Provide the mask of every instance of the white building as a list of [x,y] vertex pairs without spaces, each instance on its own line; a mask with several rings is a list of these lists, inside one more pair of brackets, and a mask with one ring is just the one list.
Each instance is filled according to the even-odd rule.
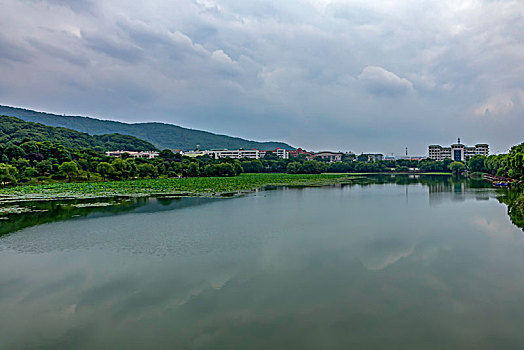
[[363,154],[363,155],[368,157],[368,162],[375,162],[381,160],[385,159],[384,158],[383,154]]
[[194,151],[182,152],[182,155],[193,158],[196,157],[203,156],[209,153],[207,153],[207,151],[202,151],[196,150]]
[[260,150],[249,150],[239,149],[237,150],[217,150],[203,151],[207,154],[216,159],[226,158],[237,159],[245,158],[256,159],[260,158]]
[[290,154],[284,149],[280,149],[278,148],[274,150],[266,150],[262,151],[254,149],[248,150],[243,149],[233,150],[217,150],[203,151],[203,153],[208,154],[212,157],[216,159],[226,158],[237,159],[247,158],[252,159],[260,159],[264,157],[267,152],[272,152],[282,159],[288,159]]
[[159,153],[155,151],[126,151],[120,150],[118,151],[111,151],[105,152],[106,157],[107,156],[114,157],[119,157],[124,154],[128,154],[130,157],[135,158],[144,158],[148,159],[157,158],[159,155]]
[[288,151],[284,149],[277,148],[274,150],[263,150],[259,151],[260,155],[259,154],[260,158],[265,158],[263,157],[267,154],[265,153],[271,152],[278,156],[279,158],[284,159],[289,159],[289,153]]
[[469,147],[464,145],[460,143],[460,137],[457,144],[454,144],[449,147],[443,147],[439,145],[428,145],[428,154],[429,158],[434,160],[441,161],[445,159],[451,159],[455,161],[465,161],[475,155],[480,155],[489,156],[489,144],[477,144],[473,147]]
[[328,160],[330,162],[338,162],[342,161],[343,154],[344,153],[340,152],[322,151],[324,152],[319,152],[315,153],[309,157],[308,156],[309,159],[320,158]]

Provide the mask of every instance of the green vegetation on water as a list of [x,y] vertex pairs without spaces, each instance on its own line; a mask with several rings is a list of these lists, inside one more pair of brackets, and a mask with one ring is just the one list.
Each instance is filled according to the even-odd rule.
[[234,177],[203,177],[181,178],[143,179],[120,181],[100,182],[64,183],[7,187],[0,189],[0,202],[10,202],[24,200],[74,198],[98,198],[124,196],[137,197],[156,195],[218,195],[243,191],[248,191],[267,186],[277,186],[281,185],[294,186],[314,186],[348,182],[357,178],[345,175],[325,174],[302,174],[298,175],[286,174],[245,174]]

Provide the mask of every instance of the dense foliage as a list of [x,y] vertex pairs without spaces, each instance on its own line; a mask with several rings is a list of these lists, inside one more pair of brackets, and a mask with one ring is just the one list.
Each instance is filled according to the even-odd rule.
[[153,150],[157,149],[150,143],[132,136],[116,134],[91,135],[73,130],[59,127],[52,127],[41,124],[30,122],[26,122],[18,118],[5,116],[0,116],[0,144],[10,143],[18,145],[29,141],[40,142],[51,141],[67,148],[82,149],[88,149],[100,151],[115,150]]
[[[286,149],[294,149],[287,144],[280,142],[258,142],[197,130],[189,129],[170,124],[160,123],[141,123],[131,124],[85,117],[73,116],[63,116],[4,106],[0,106],[0,115],[3,114],[20,118],[26,121],[36,122],[51,126],[67,128],[94,135],[99,134],[112,134],[116,133],[134,136],[151,143],[161,149],[173,149],[190,150],[195,149],[198,144],[201,149],[235,149],[239,148],[269,150],[277,148]],[[145,149],[138,147],[134,149]]]
[[241,164],[245,172],[251,173],[274,172],[286,172],[292,174],[308,174],[331,173],[362,173],[385,172],[407,172],[411,171],[432,172],[449,172],[449,166],[452,160],[434,161],[429,159],[420,161],[414,160],[398,160],[394,161],[388,160],[383,160],[372,162],[367,162],[367,157],[362,161],[357,160],[353,157],[345,157],[343,161],[331,163],[321,159],[309,160],[302,156],[296,158],[286,159],[274,159],[269,151],[264,158],[259,160],[242,160]]
[[496,176],[509,177],[518,180],[524,180],[524,143],[512,147],[509,153],[506,154],[492,155],[488,157],[480,156],[474,156],[469,160],[468,164],[470,171],[481,172],[486,172]]
[[243,172],[240,161],[231,159],[215,160],[208,156],[197,159],[182,156],[167,150],[160,152],[160,157],[152,159],[145,159],[141,158],[133,159],[126,153],[121,157],[107,157],[104,153],[90,149],[74,149],[65,147],[59,143],[55,143],[48,141],[38,142],[25,140],[21,142],[14,142],[0,143],[0,183],[4,185],[8,184],[50,182],[64,180],[71,181],[124,180],[138,178],[218,176],[236,176]]

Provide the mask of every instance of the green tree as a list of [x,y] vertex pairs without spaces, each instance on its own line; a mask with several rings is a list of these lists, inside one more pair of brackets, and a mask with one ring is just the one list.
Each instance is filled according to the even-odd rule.
[[4,149],[3,153],[5,154],[10,161],[23,157],[25,157],[26,154],[22,148],[12,143],[8,143]]
[[198,163],[194,162],[191,162],[182,168],[182,175],[188,177],[196,177],[200,175],[200,169]]
[[18,158],[20,159],[14,160],[10,163],[18,169],[19,173],[22,173],[25,168],[30,166],[30,162],[26,159],[22,158]]
[[169,149],[165,149],[159,152],[159,157],[163,159],[167,159],[170,160],[175,158],[175,153]]
[[77,175],[78,175],[79,171],[79,170],[76,163],[72,161],[68,161],[70,162],[64,162],[59,166],[59,170],[63,175],[67,177],[69,182],[71,182],[72,178]]
[[301,168],[301,163],[299,162],[290,162],[287,166],[286,171],[287,173],[292,174],[297,174],[300,172]]
[[277,160],[280,158],[273,152],[269,151],[267,152],[266,152],[263,158],[266,160]]
[[114,169],[112,165],[112,164],[105,162],[101,162],[97,165],[96,170],[100,175],[101,175],[104,180],[106,179],[114,174]]
[[119,158],[116,158],[112,163],[112,165],[114,169],[114,176],[118,179],[128,179],[133,176],[136,171],[136,164],[131,160]]
[[9,183],[12,184],[16,184],[18,175],[18,170],[14,167],[8,164],[0,163],[0,184],[1,182],[3,187],[4,186]]
[[348,164],[348,162],[333,162],[328,165],[328,172],[341,173],[347,172],[350,170]]
[[44,175],[49,174],[53,171],[53,167],[51,161],[47,160],[46,160],[36,163],[35,168],[38,171],[39,175]]
[[261,173],[263,170],[263,165],[261,161],[257,159],[255,160],[250,160],[242,161],[241,164],[242,168],[245,173]]
[[26,154],[33,153],[38,153],[39,151],[38,143],[34,141],[29,141],[21,144],[20,147],[23,149]]
[[156,167],[152,164],[148,163],[144,163],[137,166],[138,176],[142,178],[154,178],[158,176],[158,172]]
[[452,173],[454,175],[459,175],[463,173],[466,169],[466,167],[464,163],[455,161],[456,162],[452,162],[449,166],[449,169]]
[[469,171],[474,172],[484,172],[486,171],[486,167],[485,165],[487,157],[486,157],[482,155],[475,155],[468,160],[468,167]]
[[327,170],[327,166],[325,163],[314,160],[310,160],[312,161],[306,161],[301,165],[300,169],[300,173],[313,174],[318,174],[323,172]]
[[509,175],[514,178],[524,180],[524,143],[520,144],[520,145],[512,147],[509,156]]
[[23,170],[22,175],[23,179],[25,180],[29,180],[38,176],[38,171],[34,168],[30,167],[27,167]]
[[357,157],[357,161],[362,162],[366,162],[368,161],[368,157],[366,155],[362,154]]

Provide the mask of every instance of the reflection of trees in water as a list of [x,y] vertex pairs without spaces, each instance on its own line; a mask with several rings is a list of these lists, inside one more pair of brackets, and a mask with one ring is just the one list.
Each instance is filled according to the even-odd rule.
[[389,175],[381,174],[379,175],[371,175],[355,180],[354,183],[361,185],[386,184],[409,185],[415,185],[420,184],[429,187],[430,192],[464,192],[466,188],[491,188],[491,184],[489,182],[482,180],[468,179],[463,177],[459,177],[439,175],[421,175],[415,174],[411,175],[405,174],[393,174]]
[[17,203],[18,206],[29,209],[26,213],[8,215],[8,220],[2,220],[0,227],[0,236],[29,227],[42,224],[77,218],[87,217],[91,218],[124,214],[132,212],[137,213],[155,212],[167,210],[179,209],[206,203],[212,200],[218,200],[220,199],[202,198],[176,198],[163,196],[156,198],[122,198],[100,199],[74,200],[42,201],[30,201]]
[[499,202],[503,203],[507,205],[507,211],[510,218],[513,224],[524,230],[524,192],[520,191],[505,189],[504,191],[504,195],[497,198]]
[[[38,211],[20,214],[9,214],[9,220],[0,220],[0,236],[12,232],[35,225],[85,217],[98,217],[124,214],[132,212],[137,213],[155,212],[167,210],[179,209],[225,199],[196,197],[178,198],[164,196],[155,198],[121,198],[103,199],[48,201],[40,201],[16,203],[21,207],[25,207]],[[406,192],[409,185],[422,185],[428,188],[430,203],[438,203],[444,199],[449,200],[465,200],[467,192],[469,197],[478,200],[486,200],[490,198],[490,191],[467,191],[473,189],[491,188],[491,183],[481,180],[474,180],[457,177],[433,175],[385,175],[381,174],[359,178],[348,184],[337,184],[330,187],[340,188],[356,186],[367,187],[367,186],[393,184],[406,186]],[[503,196],[498,197],[499,202],[506,204],[508,208],[508,214],[514,224],[524,230],[524,193],[512,191],[506,189]],[[76,207],[75,205],[95,204],[106,203],[106,206],[94,206]]]
[[[35,225],[60,221],[78,217],[85,217],[91,214],[110,215],[131,211],[139,206],[144,205],[145,199],[141,198],[131,199],[120,199],[116,198],[109,200],[70,200],[48,201],[32,201],[17,203],[18,207],[27,208],[28,212],[20,214],[14,214],[8,215],[8,220],[3,221],[0,230],[0,236],[12,232]],[[75,205],[91,205],[95,206],[76,207]],[[107,204],[107,206],[96,206],[98,204]]]

